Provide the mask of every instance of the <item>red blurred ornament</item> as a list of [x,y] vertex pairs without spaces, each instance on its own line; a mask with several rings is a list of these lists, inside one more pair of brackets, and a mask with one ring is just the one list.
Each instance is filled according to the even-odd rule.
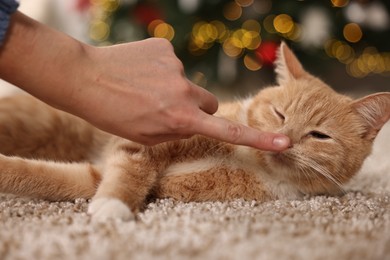
[[134,16],[137,21],[141,24],[146,26],[150,24],[150,22],[151,22],[158,19],[163,20],[163,15],[161,10],[153,6],[145,4],[138,4],[135,8],[134,12]]
[[266,65],[273,65],[273,64],[277,57],[277,52],[279,45],[278,43],[270,41],[268,41],[261,43],[261,45],[256,49],[255,53],[258,58]]
[[86,11],[90,8],[91,4],[90,0],[77,0],[75,4],[75,9],[80,12],[82,12]]

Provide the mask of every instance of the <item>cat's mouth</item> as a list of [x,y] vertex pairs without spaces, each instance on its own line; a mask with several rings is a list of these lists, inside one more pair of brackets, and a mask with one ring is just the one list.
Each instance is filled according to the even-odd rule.
[[279,165],[286,166],[291,166],[292,162],[293,164],[293,159],[285,153],[283,152],[274,152],[270,153],[270,156],[272,163]]

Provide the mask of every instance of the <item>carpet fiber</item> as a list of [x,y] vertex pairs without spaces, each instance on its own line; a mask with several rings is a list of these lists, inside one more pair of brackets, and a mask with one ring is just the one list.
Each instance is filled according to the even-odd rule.
[[316,196],[294,201],[275,201],[262,203],[239,200],[227,203],[216,202],[200,203],[182,203],[167,199],[153,202],[132,222],[113,221],[104,223],[94,223],[86,213],[87,201],[82,199],[71,202],[51,203],[45,201],[20,198],[8,195],[0,195],[0,259],[201,259],[367,259],[390,260],[390,126],[389,123],[381,132],[377,140],[373,154],[366,162],[360,174],[348,185],[347,194],[339,197]]

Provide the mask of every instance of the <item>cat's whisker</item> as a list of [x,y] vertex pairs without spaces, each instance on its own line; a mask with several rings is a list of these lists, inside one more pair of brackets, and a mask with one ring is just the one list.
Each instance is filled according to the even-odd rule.
[[320,165],[316,162],[312,160],[311,165],[315,172],[320,174],[324,177],[333,182],[342,193],[345,193],[345,191],[342,185],[342,184],[338,178],[332,175],[327,169]]
[[[337,177],[332,175],[328,170],[313,160],[302,155],[298,154],[290,154],[289,156],[296,161],[301,173],[306,176],[309,175],[308,180],[310,180],[311,175],[312,174],[308,173],[307,169],[312,169],[314,172],[319,174],[327,179],[336,185],[339,190],[343,193],[345,193],[345,189],[343,187],[341,182]],[[322,186],[327,190],[326,186],[321,183]]]

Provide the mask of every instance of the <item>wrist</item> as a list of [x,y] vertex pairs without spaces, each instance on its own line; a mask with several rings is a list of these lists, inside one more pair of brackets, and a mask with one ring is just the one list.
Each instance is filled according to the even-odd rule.
[[93,64],[90,60],[88,54],[93,47],[89,46],[39,23],[17,11],[16,13],[11,16],[11,23],[4,43],[0,48],[0,77],[5,80],[17,86],[36,97],[53,106],[71,113],[76,112],[78,99],[76,94],[91,74],[89,71],[93,68]]

